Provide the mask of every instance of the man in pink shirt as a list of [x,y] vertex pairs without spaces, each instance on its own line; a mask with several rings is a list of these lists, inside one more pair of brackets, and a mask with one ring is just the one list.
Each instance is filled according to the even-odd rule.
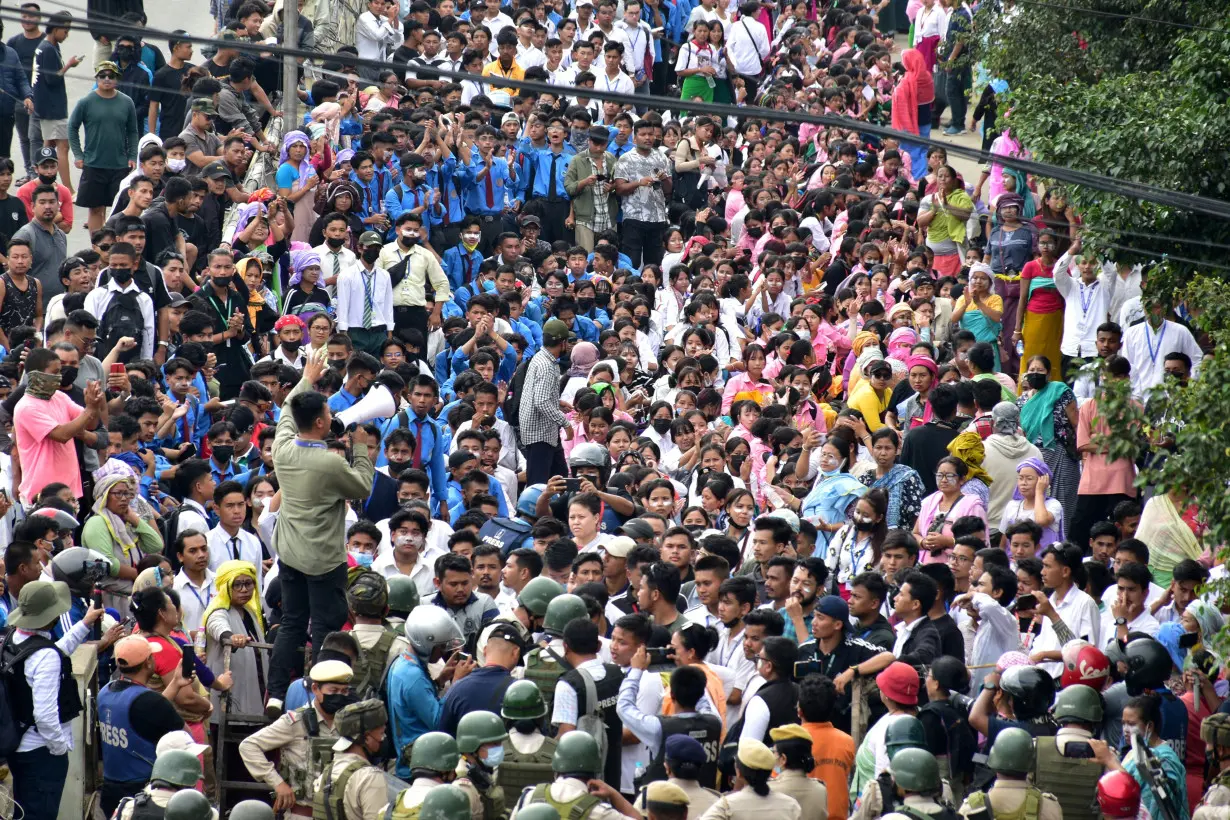
[[85,391],[86,408],[81,407],[60,390],[62,380],[60,359],[52,349],[35,347],[26,358],[27,378],[26,392],[14,408],[13,423],[21,470],[20,499],[29,505],[47,484],[58,481],[67,484],[79,499],[83,494],[82,482],[74,440],[84,436],[95,428],[105,410],[105,395],[97,382],[90,382]]

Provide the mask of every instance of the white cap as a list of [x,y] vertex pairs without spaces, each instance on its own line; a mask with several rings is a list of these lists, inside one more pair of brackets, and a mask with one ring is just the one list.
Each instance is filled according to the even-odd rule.
[[186,730],[176,730],[163,735],[156,745],[156,755],[160,756],[166,752],[174,750],[186,751],[195,756],[201,756],[210,746],[196,742]]

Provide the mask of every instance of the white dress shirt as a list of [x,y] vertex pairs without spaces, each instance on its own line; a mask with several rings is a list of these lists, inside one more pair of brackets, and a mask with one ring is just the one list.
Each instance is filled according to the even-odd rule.
[[613,78],[605,71],[596,72],[595,88],[604,91],[623,94],[635,94],[635,85],[632,79],[625,73],[621,71]]
[[[1155,637],[1160,629],[1160,622],[1149,612],[1147,604],[1138,615],[1127,623],[1127,633],[1140,632]],[[1117,629],[1114,624],[1115,616],[1109,608],[1101,615],[1102,641],[1100,645],[1104,647],[1117,638]]]
[[181,602],[182,623],[186,633],[190,635],[194,631],[204,626],[203,616],[212,599],[214,592],[214,573],[207,567],[202,585],[198,587],[194,584],[182,568],[174,577],[173,588],[179,595]]
[[764,63],[770,53],[770,45],[767,33],[759,20],[742,17],[729,28],[729,39],[727,50],[736,72],[743,75],[757,75],[762,72]]
[[546,57],[544,53],[532,44],[526,46],[518,42],[515,63],[525,69],[542,65],[546,62]]
[[221,565],[227,561],[236,559],[252,563],[257,572],[258,588],[262,588],[261,583],[263,575],[263,552],[262,543],[257,535],[241,528],[233,537],[219,525],[211,529],[207,535],[207,541],[209,548],[209,560],[208,569],[216,572]]
[[[1101,616],[1096,603],[1088,594],[1073,585],[1062,600],[1058,598],[1058,592],[1054,592],[1048,597],[1053,607],[1075,637],[1089,642],[1096,646],[1100,646],[1101,626]],[[1041,633],[1032,641],[1031,652],[1060,650],[1063,646],[1055,633],[1052,622],[1047,618],[1042,621]],[[1062,672],[1062,662],[1050,661],[1038,665],[1050,675],[1057,676]]]
[[153,302],[149,295],[140,290],[135,281],[130,280],[127,286],[121,288],[112,277],[106,286],[95,288],[85,297],[84,308],[101,322],[116,292],[135,293],[140,307],[144,329],[141,347],[141,357],[147,359],[152,358],[156,339],[156,326]]
[[357,19],[355,31],[358,56],[363,59],[384,61],[388,55],[403,43],[402,33],[383,17],[377,18],[370,10],[362,13]]
[[[971,597],[971,602],[979,617],[979,623],[974,636],[972,649],[969,660],[971,666],[995,664],[1003,654],[1020,649],[1020,630],[1017,618],[991,596],[985,593],[975,592]],[[994,669],[993,666],[981,671],[977,683]],[[977,691],[977,685],[971,687],[971,691]]]
[[325,280],[334,276],[336,260],[337,275],[359,266],[359,261],[353,252],[344,246],[335,253],[326,243],[313,248],[321,257],[321,265],[320,286],[324,288],[332,299],[336,299],[336,285],[324,284]]
[[393,292],[390,278],[386,269],[376,266],[369,273],[360,265],[342,273],[337,282],[337,321],[339,330],[344,331],[352,328],[364,329],[364,310],[369,288],[372,305],[371,328],[383,327],[387,330],[393,330]]
[[[434,560],[429,563],[424,556],[421,556],[408,576],[414,583],[419,594],[420,600],[424,602],[437,591],[434,584],[434,572],[432,567]],[[403,573],[394,561],[393,552],[389,552],[376,558],[372,565],[372,569],[379,573],[387,579]]]
[[1064,320],[1061,342],[1061,353],[1066,356],[1088,359],[1097,356],[1096,340],[1098,327],[1109,319],[1109,309],[1118,277],[1113,271],[1100,273],[1092,283],[1085,284],[1078,273],[1072,269],[1070,257],[1066,254],[1054,266],[1054,279],[1057,289],[1065,299]]
[[1190,357],[1192,364],[1192,379],[1197,376],[1203,354],[1191,332],[1184,325],[1165,319],[1156,332],[1146,321],[1124,329],[1122,353],[1131,363],[1131,381],[1133,395],[1138,399],[1144,399],[1148,392],[1164,382],[1164,362],[1166,355],[1172,352],[1181,352]]
[[[52,755],[63,756],[73,749],[71,723],[59,722],[58,701],[62,660],[58,653],[50,648],[33,651],[24,664],[24,676],[32,694],[34,725],[26,730],[16,751],[26,753],[46,746]],[[83,621],[79,621],[55,645],[69,657],[88,637],[92,628]],[[16,629],[12,638],[14,645],[18,646],[34,634],[50,638],[50,632]]]
[[619,20],[614,25],[614,29],[623,32],[625,40],[625,50],[622,62],[625,69],[631,76],[635,77],[637,70],[644,70],[647,49],[651,48],[653,43],[653,36],[649,26],[645,21],[640,21],[634,26],[630,26],[623,20]]
[[[552,717],[552,723],[556,725],[565,724],[576,725],[579,719],[578,710],[578,696],[576,691],[570,684],[561,680],[556,683],[554,691],[554,697]],[[606,674],[606,670],[600,658],[592,658],[581,663],[575,668],[579,671],[584,671],[596,682],[603,680]],[[592,711],[596,704],[586,704]]]
[[177,521],[177,529],[174,534],[175,539],[188,530],[194,530],[203,535],[207,535],[210,529],[204,507],[191,498],[185,498],[181,504]]

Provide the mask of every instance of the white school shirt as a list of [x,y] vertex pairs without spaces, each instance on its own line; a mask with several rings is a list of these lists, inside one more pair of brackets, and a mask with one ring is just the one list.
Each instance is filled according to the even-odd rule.
[[632,79],[625,73],[621,71],[612,79],[605,70],[596,75],[595,86],[596,90],[606,91],[614,93],[625,94],[635,94],[635,85]]
[[185,632],[191,635],[192,631],[204,627],[203,616],[211,601],[214,594],[214,574],[207,566],[203,583],[200,587],[193,584],[182,568],[176,575],[173,582],[173,588],[179,595],[181,603],[182,622]]
[[366,279],[371,276],[372,315],[371,320],[372,328],[383,326],[387,330],[393,330],[393,294],[390,277],[387,271],[377,265],[369,274],[360,266],[341,273],[337,281],[337,321],[339,330],[345,331],[351,328],[363,329],[363,323],[367,284]]
[[[209,549],[209,560],[208,569],[216,572],[221,565],[227,561],[235,559],[249,562],[255,566],[259,590],[263,576],[263,550],[262,543],[257,535],[241,529],[232,537],[218,524],[207,533],[207,542]],[[232,538],[236,539],[236,543],[232,544]]]
[[1125,328],[1121,353],[1132,363],[1130,377],[1134,398],[1144,399],[1149,391],[1163,383],[1164,377],[1164,362],[1166,355],[1172,352],[1184,352],[1192,361],[1192,379],[1197,376],[1203,354],[1192,334],[1184,325],[1166,319],[1155,333],[1147,321]]
[[[1096,602],[1086,593],[1073,585],[1063,600],[1058,599],[1058,593],[1054,592],[1048,597],[1057,613],[1077,639],[1087,640],[1094,645],[1100,647],[1101,627],[1101,617]],[[1043,618],[1040,634],[1032,641],[1031,652],[1059,650],[1063,645],[1055,634],[1053,626],[1049,618]],[[1039,664],[1047,673],[1057,677],[1062,671],[1062,663],[1054,661]]]
[[152,359],[156,335],[155,312],[151,297],[140,289],[132,279],[126,287],[120,287],[112,277],[105,286],[95,288],[87,294],[83,307],[101,322],[116,293],[135,293],[141,311],[143,327],[143,335],[141,347],[141,358]]
[[634,26],[629,26],[624,20],[620,20],[614,24],[615,29],[623,32],[626,42],[622,63],[625,69],[630,75],[634,76],[638,70],[643,70],[645,63],[647,49],[653,46],[653,36],[649,26],[646,22],[640,21]]
[[1063,332],[1061,339],[1061,353],[1066,356],[1088,359],[1097,356],[1096,340],[1098,327],[1108,320],[1110,303],[1113,297],[1117,278],[1116,274],[1103,272],[1090,284],[1086,285],[1071,265],[1071,259],[1066,253],[1055,266],[1054,279],[1057,289],[1065,300]]
[[767,33],[762,23],[752,18],[742,17],[730,27],[727,49],[736,72],[746,75],[755,75],[760,74],[770,53],[770,45]]

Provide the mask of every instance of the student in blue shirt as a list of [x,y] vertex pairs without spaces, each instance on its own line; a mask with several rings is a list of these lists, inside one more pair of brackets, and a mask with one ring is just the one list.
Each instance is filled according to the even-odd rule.
[[351,159],[352,170],[350,174],[350,180],[360,194],[358,203],[352,208],[367,226],[382,233],[388,230],[392,223],[384,212],[384,194],[392,185],[382,186],[376,171],[372,154],[365,151],[358,151]]
[[[411,467],[422,470],[429,475],[433,505],[438,514],[442,506],[447,509],[447,476],[445,468],[447,445],[442,436],[439,424],[429,415],[441,395],[438,382],[425,374],[408,381],[407,387],[409,406],[396,414],[385,423],[381,431],[383,440],[394,429],[401,427],[409,430],[415,438]],[[383,445],[376,461],[378,467],[388,464]]]
[[597,345],[599,339],[599,332],[597,327],[590,319],[577,315],[577,308],[576,303],[571,297],[563,296],[556,300],[552,307],[552,313],[569,327],[569,330],[575,333],[579,341],[588,341]]
[[542,331],[540,325],[523,316],[523,306],[520,298],[514,290],[500,297],[502,302],[501,313],[502,317],[507,311],[507,319],[514,330],[526,340],[527,344],[523,359],[533,356],[542,345]]
[[[395,224],[400,215],[408,212],[422,215],[436,204],[439,193],[427,183],[427,173],[426,160],[418,153],[407,153],[404,158],[402,181],[395,184],[384,194],[384,209],[387,216]],[[424,240],[428,239],[429,219],[424,218],[423,225],[425,231]],[[387,237],[391,242],[396,239],[391,230]]]
[[574,289],[577,305],[577,315],[591,320],[600,332],[610,327],[611,322],[607,312],[595,305],[596,291],[593,281],[587,280],[576,284]]
[[238,472],[233,462],[235,443],[238,437],[238,432],[234,424],[229,421],[221,421],[213,424],[209,429],[206,437],[210,448],[210,456],[209,465],[214,479],[217,484],[234,479]]
[[381,368],[379,361],[373,355],[360,351],[354,353],[349,359],[346,370],[346,380],[342,388],[331,396],[328,402],[330,410],[335,413],[345,410],[354,405],[373,383]]
[[494,280],[496,272],[501,265],[495,258],[482,260],[470,283],[459,288],[454,291],[453,303],[460,309],[460,315],[467,315],[469,310],[469,303],[474,296],[485,294],[493,294],[496,289]]
[[497,218],[502,215],[511,195],[512,180],[507,161],[494,153],[500,132],[490,126],[484,126],[478,133],[477,139],[479,154],[469,164],[473,174],[472,183],[467,176],[466,211],[479,215],[482,220],[481,233],[482,237],[481,250],[490,251],[502,230],[502,220]]
[[460,241],[443,252],[442,266],[454,294],[473,280],[483,262],[483,256],[478,250],[478,246],[481,241],[481,233],[482,221],[476,216],[467,216],[460,223]]
[[540,207],[543,225],[541,239],[549,243],[559,240],[573,242],[573,232],[565,225],[571,211],[570,198],[564,186],[564,180],[571,158],[577,154],[576,149],[566,141],[568,130],[567,121],[560,117],[552,119],[547,129],[547,147],[537,152],[534,158],[535,172],[532,190],[527,190],[525,198],[537,200]]
[[[438,193],[435,204],[428,212],[431,232],[438,238],[438,244],[445,248],[450,248],[457,244],[466,215],[463,193],[468,179],[474,173],[465,162],[459,162],[437,131],[435,147],[421,145],[419,151],[425,158],[429,167],[426,178],[427,185]],[[433,162],[436,156],[441,158]]]

